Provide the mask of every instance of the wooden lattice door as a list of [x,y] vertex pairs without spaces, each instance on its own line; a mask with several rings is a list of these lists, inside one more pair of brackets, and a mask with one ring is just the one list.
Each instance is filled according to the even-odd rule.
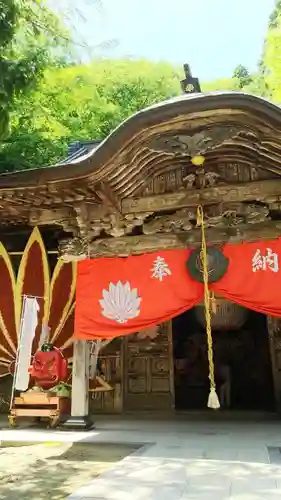
[[135,334],[125,338],[125,355],[124,360],[125,370],[124,401],[126,410],[170,410],[173,406],[173,387],[172,364],[172,351],[170,329],[170,323],[165,323],[159,327],[159,333],[156,338],[152,339],[148,337],[143,339],[141,335]]
[[120,337],[112,341],[100,352],[99,357],[105,381],[112,387],[112,390],[102,392],[97,392],[91,391],[95,385],[90,379],[90,402],[89,404],[91,413],[121,413],[123,409],[122,388],[122,343],[123,341]]

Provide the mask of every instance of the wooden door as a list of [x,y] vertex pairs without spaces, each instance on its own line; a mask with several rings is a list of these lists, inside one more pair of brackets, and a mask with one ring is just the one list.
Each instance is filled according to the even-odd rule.
[[101,361],[104,378],[112,388],[112,391],[98,392],[92,392],[92,383],[90,380],[90,397],[89,404],[91,413],[121,413],[123,409],[122,388],[122,346],[123,338],[117,338],[108,344],[100,353],[99,358]]
[[160,326],[159,333],[155,339],[148,338],[142,339],[138,334],[130,335],[124,339],[125,345],[125,349],[124,364],[125,368],[124,379],[124,395],[125,409],[130,411],[137,410],[170,410],[173,406],[173,401],[172,350],[170,334],[170,324],[166,323]]

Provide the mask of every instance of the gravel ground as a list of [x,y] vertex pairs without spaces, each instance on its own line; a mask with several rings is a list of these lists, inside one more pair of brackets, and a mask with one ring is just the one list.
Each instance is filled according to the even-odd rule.
[[1,442],[0,447],[0,500],[7,500],[48,500],[62,500],[101,473],[107,470],[117,462],[137,449],[128,445],[81,443],[5,443]]

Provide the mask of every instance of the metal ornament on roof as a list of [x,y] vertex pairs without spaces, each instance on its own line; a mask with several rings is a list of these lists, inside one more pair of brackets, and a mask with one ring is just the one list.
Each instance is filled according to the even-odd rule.
[[184,68],[185,75],[185,79],[180,82],[181,84],[181,88],[183,93],[187,94],[196,93],[201,93],[201,89],[200,85],[199,80],[198,78],[192,76],[191,70],[189,65],[188,64],[184,64],[183,68]]

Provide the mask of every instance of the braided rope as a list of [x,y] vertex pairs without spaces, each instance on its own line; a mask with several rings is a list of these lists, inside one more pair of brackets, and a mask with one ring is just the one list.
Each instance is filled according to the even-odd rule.
[[204,219],[204,214],[202,206],[198,206],[197,211],[197,224],[201,225],[202,241],[201,250],[200,255],[203,268],[204,294],[205,317],[206,325],[206,329],[208,349],[209,376],[210,384],[210,389],[216,391],[215,376],[213,354],[213,343],[211,327],[211,299],[209,290],[208,285],[208,270],[207,251],[207,247],[205,234]]

